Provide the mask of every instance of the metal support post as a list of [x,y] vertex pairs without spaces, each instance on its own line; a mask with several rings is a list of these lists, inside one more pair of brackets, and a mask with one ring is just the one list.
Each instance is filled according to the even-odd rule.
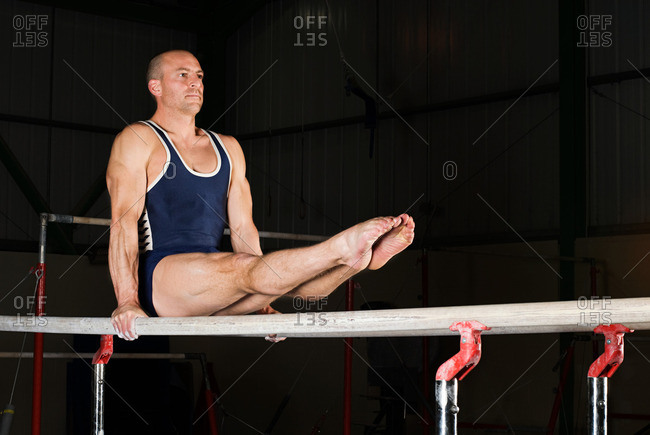
[[[345,343],[344,356],[344,386],[343,409],[343,429],[342,433],[345,435],[351,435],[351,408],[352,410],[351,399],[352,371],[352,353],[353,339],[349,337],[344,339]],[[347,282],[345,297],[346,295],[346,309],[351,312],[354,308],[354,292],[355,284],[353,280],[349,279]]]
[[94,435],[104,435],[104,394],[105,372],[105,367],[113,353],[113,335],[101,335],[100,346],[92,361],[94,375],[93,384],[94,402],[93,411],[92,430]]
[[457,416],[459,411],[458,402],[458,379],[455,378],[449,381],[443,380],[436,380],[434,385],[436,401],[436,434],[455,435],[457,432]]
[[438,435],[457,435],[457,417],[459,412],[458,399],[458,381],[463,379],[478,363],[481,357],[481,332],[490,328],[477,321],[465,321],[463,322],[456,322],[450,326],[450,330],[459,331],[461,336],[460,351],[450,359],[440,366],[436,374],[435,390],[436,400],[436,427]]
[[594,329],[594,333],[601,333],[605,335],[605,351],[590,367],[588,374],[588,396],[589,400],[588,429],[588,434],[593,435],[607,435],[607,402],[608,380],[620,366],[624,358],[624,335],[632,330],[620,324],[613,324],[611,325],[600,325]]
[[[32,420],[31,435],[40,435],[41,423],[42,389],[43,356],[44,342],[43,333],[34,333],[34,349],[33,372],[32,401]],[[48,214],[42,212],[40,219],[39,262],[36,272],[36,276],[38,280],[35,304],[35,316],[41,316],[45,315],[45,278],[46,266],[45,261],[48,218]]]
[[607,405],[608,383],[608,377],[588,377],[588,388],[589,410],[588,433],[592,435],[605,435],[607,432]]

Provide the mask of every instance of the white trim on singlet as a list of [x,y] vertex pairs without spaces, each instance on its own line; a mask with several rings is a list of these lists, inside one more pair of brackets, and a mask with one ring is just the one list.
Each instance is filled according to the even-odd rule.
[[[226,147],[221,139],[219,134],[212,132],[210,132],[214,134],[219,142],[219,143],[225,154],[228,159],[230,171],[229,172],[229,180],[227,192],[227,196],[229,196],[229,192],[232,178],[232,173],[233,167],[232,160],[230,156]],[[209,138],[211,142],[216,149],[216,144],[214,144],[212,137],[206,130],[202,129],[201,129]]]
[[200,177],[212,177],[216,175],[219,171],[221,167],[221,159],[220,154],[218,150],[212,140],[210,140],[217,159],[217,165],[216,169],[209,173],[204,173],[198,172],[190,168],[185,161],[182,156],[178,149],[170,138],[166,131],[159,126],[158,126],[154,121],[150,120],[148,121],[155,125],[161,130],[168,140],[171,145],[174,149],[179,158],[187,170],[193,175]]
[[166,153],[166,160],[161,171],[153,181],[151,182],[147,188],[148,193],[166,173],[169,166],[171,162],[171,155],[169,150],[165,142],[162,137],[158,134],[157,130],[151,125],[147,122],[154,122],[152,121],[138,121],[143,124],[148,126],[156,135],[159,138],[160,142],[164,148]]

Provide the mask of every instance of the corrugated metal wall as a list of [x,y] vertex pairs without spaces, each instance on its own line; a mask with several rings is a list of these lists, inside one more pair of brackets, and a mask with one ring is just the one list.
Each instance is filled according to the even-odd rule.
[[[555,230],[558,224],[558,102],[557,93],[522,98],[504,117],[499,118],[514,99],[398,117],[394,114],[427,105],[526,88],[541,76],[538,85],[558,81],[558,51],[556,5],[552,2],[487,2],[367,1],[347,2],[333,0],[328,5],[319,1],[275,1],[259,12],[228,41],[228,101],[241,100],[226,118],[230,133],[240,135],[364,115],[363,100],[345,94],[345,70],[356,76],[358,82],[378,103],[379,112],[394,116],[378,122],[374,155],[369,158],[369,132],[360,122],[342,126],[331,125],[311,131],[242,141],[249,164],[249,176],[253,190],[256,222],[261,229],[330,234],[357,221],[376,215],[401,213],[415,202],[410,212],[416,215],[421,234],[427,226],[427,216],[419,209],[430,198],[437,210],[430,222],[429,235],[440,237],[509,232],[499,217],[477,196],[477,192],[520,232]],[[326,17],[327,27],[297,28],[309,15]],[[447,181],[443,175],[444,164],[452,160],[458,168],[457,178]],[[298,45],[307,41],[311,32],[316,33],[316,46]],[[246,93],[247,89],[270,65],[274,66]],[[305,218],[301,218],[301,193],[307,206]],[[328,44],[319,47],[318,33],[323,33]],[[476,144],[472,145],[495,120],[495,124]],[[338,42],[346,63],[341,62]]]
[[[153,111],[144,76],[148,60],[157,53],[172,48],[196,49],[196,34],[16,1],[0,3],[0,41],[0,57],[8,68],[0,86],[0,114],[39,118],[111,129],[120,130],[128,123],[148,118]],[[53,212],[68,213],[106,168],[114,134],[61,128],[51,128],[24,123],[0,121],[0,134],[8,143],[44,198],[50,202]],[[38,218],[4,167],[0,166],[0,239],[38,240]],[[11,42],[25,37],[26,28],[17,32],[11,24],[15,16],[44,15],[48,21],[45,27],[47,45],[41,48],[13,47]],[[110,217],[108,196],[106,192],[89,212],[90,216]],[[75,234],[75,243],[93,243],[98,229],[81,228]]]
[[[622,226],[650,222],[650,153],[646,152],[650,144],[650,139],[646,133],[650,119],[650,83],[646,72],[645,77],[639,72],[634,79],[611,84],[596,86],[590,91],[590,154],[591,176],[590,202],[591,224],[597,226]],[[612,23],[608,29],[612,32],[612,46],[590,49],[589,66],[591,76],[638,70],[650,67],[649,35],[650,5],[646,2],[623,2],[591,1],[589,13],[595,15],[611,15]]]
[[[537,85],[558,83],[557,3],[544,1],[353,1],[297,1],[270,1],[228,40],[226,103],[237,102],[225,117],[225,132],[239,136],[247,156],[255,207],[255,219],[261,229],[330,234],[369,216],[400,213],[416,202],[411,211],[418,219],[418,233],[437,238],[512,233],[499,215],[520,232],[539,235],[556,233],[559,221],[558,96],[556,92],[525,96],[503,115],[516,98],[487,102],[463,100],[510,91],[522,91],[538,79]],[[149,116],[152,108],[142,77],[147,60],[155,53],[171,47],[196,47],[194,34],[14,1],[1,3],[0,19],[9,24],[16,15],[39,14],[47,16],[48,45],[43,48],[19,48],[0,44],[0,56],[8,64],[7,79],[0,84],[0,114],[57,120],[117,129],[129,122]],[[623,231],[627,225],[649,222],[650,203],[645,199],[648,183],[647,122],[648,82],[639,78],[593,87],[589,93],[589,224],[595,227],[611,227]],[[67,212],[104,169],[113,135],[38,126],[0,120],[0,131],[54,211]],[[588,49],[590,76],[648,68],[650,56],[647,50],[649,7],[642,2],[589,1],[589,15],[612,15],[612,46]],[[4,169],[0,168],[0,239],[36,239],[37,218]],[[363,89],[378,101],[379,112],[390,117],[378,120],[372,159],[369,155],[370,129],[348,119],[364,115],[364,103],[355,96],[345,96],[346,73],[352,74]],[[0,28],[1,39],[15,42],[17,31],[10,24]],[[90,214],[108,216],[108,201],[105,194]],[[458,169],[455,180],[444,179],[444,163],[452,161]],[[263,138],[263,133],[293,126],[292,132]],[[326,17],[322,29],[317,20],[307,29],[307,16]],[[422,208],[429,200],[435,211],[433,217]],[[78,243],[90,240],[82,231],[77,234]],[[411,110],[439,104],[438,110]],[[317,122],[331,122],[320,128],[308,127]],[[316,46],[308,46],[313,32]]]

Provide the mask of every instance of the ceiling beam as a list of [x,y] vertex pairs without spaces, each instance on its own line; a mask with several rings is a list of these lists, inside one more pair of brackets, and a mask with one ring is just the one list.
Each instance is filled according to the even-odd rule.
[[141,23],[197,33],[205,22],[196,9],[168,6],[158,6],[124,0],[113,0],[109,2],[90,1],[84,2],[69,0],[27,0],[37,4],[111,18]]
[[[18,187],[33,209],[38,214],[45,212],[51,213],[50,207],[41,194],[5,140],[0,135],[0,160],[6,168],[9,174],[16,183]],[[52,227],[52,233],[57,245],[67,253],[76,253],[71,242],[63,231],[57,224]]]

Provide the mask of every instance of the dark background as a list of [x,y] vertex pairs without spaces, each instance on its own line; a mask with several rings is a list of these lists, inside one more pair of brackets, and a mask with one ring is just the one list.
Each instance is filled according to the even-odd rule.
[[[210,1],[0,2],[0,162],[0,293],[9,293],[37,261],[38,213],[45,211],[107,218],[111,214],[103,176],[114,136],[129,123],[150,117],[154,109],[144,78],[149,58],[171,48],[195,52],[205,71],[205,104],[196,124],[238,138],[246,155],[256,223],[260,230],[329,235],[369,217],[410,212],[416,219],[414,246],[379,272],[361,274],[355,306],[378,299],[400,308],[422,306],[422,291],[429,293],[431,306],[564,300],[583,296],[646,297],[650,277],[643,261],[650,247],[650,182],[648,137],[650,6],[644,1],[432,1],[418,0]],[[206,352],[217,368],[216,378],[223,390],[238,381],[224,401],[231,412],[262,432],[316,345],[316,349],[275,431],[285,434],[307,434],[324,414],[323,433],[340,433],[343,344],[338,340],[296,340],[276,346],[239,382],[239,377],[268,346],[249,339],[174,338],[168,343],[172,352]],[[559,374],[554,368],[574,336],[534,335],[486,338],[482,364],[460,385],[461,420],[499,425],[519,434],[547,427]],[[48,315],[109,315],[115,305],[106,265],[107,238],[102,227],[51,228],[49,242]],[[624,365],[611,381],[610,413],[648,414],[646,371],[649,352],[642,333],[635,334]],[[576,356],[558,421],[560,433],[583,433],[586,413],[585,378],[593,353],[589,339],[576,343]],[[66,432],[66,361],[46,362],[43,434]],[[381,394],[362,359],[355,359],[353,433],[372,421],[379,402],[364,396]],[[14,433],[28,433],[31,361],[24,359],[18,380]],[[16,360],[1,360],[0,401],[9,399]],[[32,294],[32,277],[0,303],[4,315],[21,312],[14,297]],[[432,370],[457,351],[457,339],[445,339],[432,349]],[[612,418],[611,428],[625,434],[639,431],[648,421]],[[19,351],[23,335],[2,333],[4,350]],[[59,336],[46,336],[46,350],[70,351]],[[263,240],[264,251],[301,245],[293,241]],[[229,417],[225,433],[257,433]],[[411,412],[407,417],[408,433],[421,433],[421,420]],[[194,365],[192,393],[196,402],[201,384],[200,366]],[[331,297],[325,310],[342,310],[341,291]],[[365,339],[356,341],[360,353],[367,359]],[[27,23],[29,15],[39,17],[42,28]],[[428,287],[422,280],[423,269],[430,275]],[[59,278],[82,253],[81,261]],[[291,312],[291,302],[278,307]]]

